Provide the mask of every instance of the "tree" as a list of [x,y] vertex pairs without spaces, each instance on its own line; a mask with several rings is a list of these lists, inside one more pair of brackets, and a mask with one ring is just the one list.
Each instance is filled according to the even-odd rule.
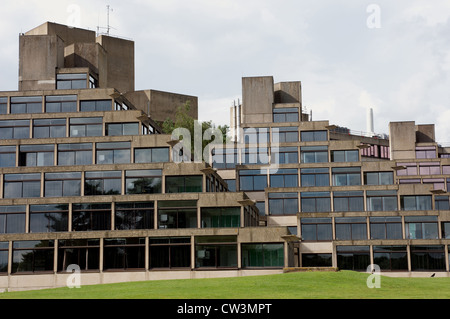
[[[162,129],[164,134],[172,134],[173,131],[178,128],[183,128],[187,129],[190,133],[191,140],[190,147],[191,154],[195,153],[194,152],[194,145],[195,129],[196,121],[193,117],[189,115],[190,105],[190,101],[187,101],[184,105],[180,105],[177,109],[175,116],[175,122],[168,118],[164,121],[162,125]],[[201,122],[202,146],[202,151],[213,140],[221,143],[224,144],[230,139],[228,135],[229,129],[229,125],[220,125],[216,126],[211,120],[209,121]],[[205,133],[208,129],[217,129],[221,132],[221,141],[216,141],[213,139],[204,139]]]

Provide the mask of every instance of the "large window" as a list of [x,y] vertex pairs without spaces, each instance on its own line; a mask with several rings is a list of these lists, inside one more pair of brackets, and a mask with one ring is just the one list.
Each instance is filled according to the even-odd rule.
[[450,210],[449,196],[440,196],[436,195],[435,198],[435,210]]
[[298,170],[296,169],[278,169],[272,170],[272,168],[269,172],[270,183],[270,187],[297,187],[298,185]]
[[130,170],[125,172],[126,179],[125,183],[126,187],[126,194],[138,194],[157,193],[161,193],[162,189],[162,170]]
[[227,148],[223,147],[225,148],[214,148],[212,151],[212,165],[214,168],[221,169],[234,169],[239,162],[238,157],[238,149],[234,148]]
[[169,148],[165,147],[160,147],[156,148],[140,148],[134,149],[134,162],[137,163],[142,163],[165,162],[169,162]]
[[4,198],[10,198],[33,197],[40,197],[41,173],[27,173],[25,174],[4,174],[4,188],[3,190],[4,194]]
[[195,238],[195,245],[196,267],[199,268],[233,268],[237,267],[237,241],[236,236],[199,236]]
[[364,175],[364,184],[367,185],[389,185],[393,184],[393,172],[365,172]]
[[122,186],[122,171],[85,171],[84,195],[110,195],[121,194]]
[[241,151],[241,163],[244,164],[268,164],[270,160],[269,155],[268,148],[266,147],[246,147],[248,148],[243,148]]
[[422,162],[420,163],[419,164],[419,175],[440,175],[441,173],[440,165],[439,162]]
[[405,216],[405,230],[407,239],[438,239],[438,216]]
[[56,89],[86,89],[87,87],[87,74],[85,73],[75,73],[71,74],[67,73],[68,74],[57,74],[56,79],[57,80],[56,85]]
[[0,120],[0,139],[25,139],[30,138],[30,120]]
[[248,144],[267,144],[269,141],[269,128],[244,128],[243,131],[243,135],[242,139],[243,143]]
[[58,271],[65,271],[69,265],[75,264],[79,266],[81,271],[92,270],[98,270],[100,263],[100,239],[67,239],[58,241]]
[[332,222],[331,218],[301,218],[301,234],[302,240],[309,241],[332,241]]
[[301,169],[301,186],[304,187],[311,187],[328,186],[330,185],[329,174],[329,169],[327,168],[303,168],[305,169]]
[[304,146],[306,147],[301,147],[301,163],[323,163],[328,162],[328,147],[326,146]]
[[55,146],[52,144],[38,145],[33,144],[29,145],[20,145],[19,150],[19,166],[54,166],[54,152]]
[[440,270],[445,270],[445,263],[446,265],[445,256],[445,251],[443,245],[425,245],[417,246],[413,245],[410,247],[411,255],[411,270],[414,271]]
[[10,109],[11,107],[10,113],[12,114],[25,113],[42,113],[42,96],[24,96],[22,97],[11,97],[10,102],[11,102]]
[[335,217],[336,240],[367,240],[367,228],[366,217]]
[[34,119],[33,122],[33,138],[49,138],[66,137],[66,119]]
[[300,132],[301,140],[302,142],[321,141],[327,141],[327,131],[323,130],[324,131],[302,131]]
[[92,143],[76,143],[72,144],[58,144],[58,166],[71,165],[69,166],[76,165],[91,165],[93,161],[92,150]]
[[432,208],[432,196],[430,195],[403,195],[405,196],[400,196],[401,208],[403,210],[431,210]]
[[84,231],[107,230],[111,229],[111,203],[86,203],[84,204],[72,204],[72,225],[73,231]]
[[331,161],[334,162],[355,162],[359,161],[359,151],[357,150],[334,150],[336,151],[331,151]]
[[301,192],[301,212],[308,212],[306,213],[315,212],[331,212],[331,203],[330,192]]
[[64,113],[77,112],[77,95],[61,95],[57,96],[46,96],[45,99],[45,112],[48,113],[54,112],[57,113]]
[[284,247],[283,243],[266,243],[256,244],[251,243],[247,244],[241,244],[242,266],[243,268],[260,267],[276,267],[276,268],[284,266]]
[[393,211],[397,210],[398,205],[397,204],[397,194],[395,190],[379,191],[366,191],[367,203],[367,211]]
[[173,193],[196,192],[202,192],[203,175],[189,175],[187,176],[166,176],[165,187],[166,185],[166,193]]
[[191,268],[191,244],[190,237],[174,237],[166,238],[149,238],[149,244],[150,268]]
[[364,211],[364,197],[363,191],[344,191],[340,192],[334,192],[333,195],[334,212],[345,212],[349,211],[356,212]]
[[26,205],[13,205],[11,206],[0,206],[0,234],[9,233],[25,233]]
[[400,216],[390,216],[388,217],[369,217],[370,223],[370,235],[371,239],[403,239],[402,230],[402,221]]
[[44,185],[45,189],[44,196],[47,197],[75,196],[81,196],[81,172],[59,172],[57,173],[45,173],[45,183]]
[[298,132],[298,127],[277,127],[272,129],[272,142],[274,142],[278,141],[279,143],[292,142],[297,142],[299,141]]
[[111,111],[112,109],[112,100],[90,100],[86,101],[80,101],[80,109],[82,112],[93,111]]
[[397,163],[397,166],[403,168],[398,170],[397,169],[396,175],[399,176],[407,176],[418,175],[417,164],[418,163]]
[[6,274],[8,270],[8,266],[9,262],[8,263],[9,247],[9,242],[5,241],[7,242],[0,242],[0,273],[4,273]]
[[145,238],[105,238],[104,243],[103,266],[104,270],[114,270],[118,269],[122,270],[131,269],[145,269]]
[[267,176],[265,171],[261,172],[261,170],[239,170],[239,189],[242,191],[251,191],[264,190],[267,186]]
[[297,147],[280,147],[278,148],[272,148],[271,153],[271,163],[274,164],[281,164],[298,163],[298,151]]
[[332,265],[332,254],[330,253],[316,254],[312,254],[302,253],[301,256],[302,267],[331,267]]
[[369,246],[336,246],[337,258],[337,265],[339,269],[348,270],[355,270],[359,271],[362,270],[366,271],[368,266],[371,264],[370,259],[370,251]]
[[69,123],[70,123],[69,132],[69,136],[72,137],[97,136],[103,136],[103,126],[102,121],[104,120],[100,117],[85,117],[83,118],[70,118]]
[[374,264],[378,265],[382,271],[401,270],[408,270],[407,250],[406,246],[373,246],[373,252]]
[[34,241],[13,241],[13,254],[12,273],[33,272],[49,272],[54,270],[54,240],[38,240]]
[[162,229],[171,228],[197,228],[197,205],[196,201],[158,201],[158,228]]
[[131,203],[115,203],[115,229],[119,230],[138,229],[154,229],[154,202],[133,202]]
[[346,186],[361,185],[361,171],[360,167],[334,167],[336,168],[332,168],[332,174],[333,186]]
[[0,146],[0,167],[15,167],[16,165],[16,146]]
[[419,159],[424,159],[437,158],[436,146],[417,146],[415,152],[416,150],[416,158]]
[[105,135],[108,136],[113,136],[132,135],[138,135],[139,133],[139,123],[107,123],[106,126],[106,130]]
[[205,208],[207,207],[201,209],[201,224],[202,228],[219,227],[240,227],[240,207],[221,207],[215,208],[217,207]]
[[7,112],[8,97],[0,97],[0,114],[6,114],[9,112]]
[[270,215],[292,215],[298,213],[298,193],[269,193],[268,196],[269,205],[269,209]]
[[96,143],[96,164],[108,164],[129,163],[131,160],[130,155],[131,142],[107,142],[103,143]]
[[299,109],[294,107],[295,108],[274,108],[273,111],[273,122],[275,123],[290,122],[298,122],[299,120]]
[[67,204],[47,204],[45,205],[30,205],[30,223],[29,227],[30,233],[45,232],[60,232],[68,230],[68,215],[69,209]]

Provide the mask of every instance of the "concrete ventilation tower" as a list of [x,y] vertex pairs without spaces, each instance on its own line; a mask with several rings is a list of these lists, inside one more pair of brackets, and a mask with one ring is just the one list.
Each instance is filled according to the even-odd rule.
[[373,112],[373,110],[372,108],[368,108],[367,113],[367,123],[366,121],[367,129],[367,134],[370,138],[371,137],[375,135],[374,130]]

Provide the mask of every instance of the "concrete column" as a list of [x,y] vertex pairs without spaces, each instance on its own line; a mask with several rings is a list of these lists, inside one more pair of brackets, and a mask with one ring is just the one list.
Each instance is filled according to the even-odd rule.
[[71,203],[69,204],[68,205],[68,231],[71,232],[72,230],[72,208],[73,204]]
[[149,237],[145,237],[145,271],[148,272],[149,268]]
[[407,249],[407,257],[408,267],[408,271],[411,271],[411,251],[409,243],[406,247]]
[[285,241],[284,244],[284,267],[289,267],[289,246],[287,241]]
[[154,201],[154,227],[152,228],[157,229],[158,229],[158,201]]
[[104,258],[103,259],[104,253],[104,239],[102,238],[100,238],[100,248],[99,265],[99,271],[102,272],[103,272],[103,268]]
[[10,275],[11,275],[12,270],[13,258],[13,242],[11,241],[9,241],[8,256],[8,261],[7,274]]
[[[332,256],[332,267],[337,267],[337,254],[336,245],[333,245]],[[334,226],[333,228],[333,233],[334,231]],[[334,222],[333,223],[334,225]]]
[[195,236],[193,235],[191,235],[191,269],[195,269]]
[[448,245],[444,245],[444,248],[445,252],[444,250],[445,257],[446,271],[448,272],[450,268],[449,267],[449,258],[448,249]]
[[29,233],[30,219],[30,205],[25,205],[26,209],[25,215],[26,213],[25,224],[25,233]]
[[111,202],[111,230],[114,230],[115,228],[115,202]]
[[58,240],[56,239],[54,239],[54,260],[53,271],[56,275],[57,270],[58,258]]
[[238,269],[241,269],[242,267],[241,249],[241,244],[239,240],[237,242],[237,265]]

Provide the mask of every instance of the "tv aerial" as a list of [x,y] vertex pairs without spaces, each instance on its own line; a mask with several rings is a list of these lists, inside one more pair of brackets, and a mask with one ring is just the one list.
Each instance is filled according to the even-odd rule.
[[109,5],[106,6],[107,10],[107,25],[108,26],[104,27],[97,26],[97,34],[100,34],[100,29],[106,29],[106,35],[110,36],[109,35],[110,33],[110,29],[114,29],[114,28],[110,26],[110,21],[109,23],[110,17],[110,12],[114,11],[113,10]]

